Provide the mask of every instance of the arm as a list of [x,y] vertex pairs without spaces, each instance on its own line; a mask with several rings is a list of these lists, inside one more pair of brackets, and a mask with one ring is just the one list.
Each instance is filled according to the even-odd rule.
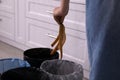
[[69,1],[71,0],[61,0],[61,2],[60,6],[55,8],[54,10],[54,14],[53,14],[55,19],[56,17],[58,19],[59,16],[59,20],[61,21],[61,24],[63,22],[65,17],[68,13],[69,9]]
[[69,0],[61,0],[61,7],[60,5],[62,13],[64,15],[66,15],[68,13],[69,7]]

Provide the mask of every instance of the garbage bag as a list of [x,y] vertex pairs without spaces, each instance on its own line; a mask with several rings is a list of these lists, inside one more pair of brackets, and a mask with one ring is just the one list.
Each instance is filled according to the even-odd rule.
[[42,71],[36,69],[38,68],[27,67],[20,67],[22,68],[17,68],[9,70],[3,73],[1,77],[1,80],[42,80],[45,78],[42,79],[42,77],[46,77],[48,75],[44,75],[43,76]]
[[48,80],[46,79],[53,80],[82,80],[83,78],[83,69],[81,64],[78,64],[74,62],[66,60],[46,60],[48,61],[44,61],[41,65],[40,69],[44,72],[45,75],[49,75],[45,78],[44,79],[44,80]]
[[28,62],[21,59],[13,58],[7,58],[3,59],[0,59],[0,74],[1,74],[6,71],[14,68],[23,67],[29,67],[30,65]]
[[58,59],[59,58],[59,54],[57,51],[54,55],[50,55],[50,52],[53,50],[49,48],[31,48],[33,49],[29,49],[25,51],[24,52],[24,60],[28,61],[32,68],[33,67],[40,68],[41,63],[46,60]]

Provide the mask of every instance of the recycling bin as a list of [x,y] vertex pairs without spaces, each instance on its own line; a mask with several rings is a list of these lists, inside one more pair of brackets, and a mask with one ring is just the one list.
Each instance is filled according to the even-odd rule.
[[6,71],[12,69],[20,67],[30,67],[30,64],[28,62],[21,59],[15,58],[3,58],[5,59],[0,59],[0,74],[1,74]]

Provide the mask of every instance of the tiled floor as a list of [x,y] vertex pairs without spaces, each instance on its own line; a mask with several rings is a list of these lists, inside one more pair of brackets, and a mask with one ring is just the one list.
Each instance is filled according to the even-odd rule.
[[23,58],[23,51],[14,47],[4,43],[0,41],[0,59],[3,58]]

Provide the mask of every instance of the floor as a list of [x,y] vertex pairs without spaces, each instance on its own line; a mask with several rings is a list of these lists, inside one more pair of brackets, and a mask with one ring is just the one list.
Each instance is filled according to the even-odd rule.
[[23,51],[14,47],[4,43],[0,41],[0,59],[3,58],[19,58],[23,59]]
[[[5,58],[18,58],[23,59],[23,51],[19,49],[9,45],[0,41],[0,59]],[[83,79],[86,80],[88,79]]]

